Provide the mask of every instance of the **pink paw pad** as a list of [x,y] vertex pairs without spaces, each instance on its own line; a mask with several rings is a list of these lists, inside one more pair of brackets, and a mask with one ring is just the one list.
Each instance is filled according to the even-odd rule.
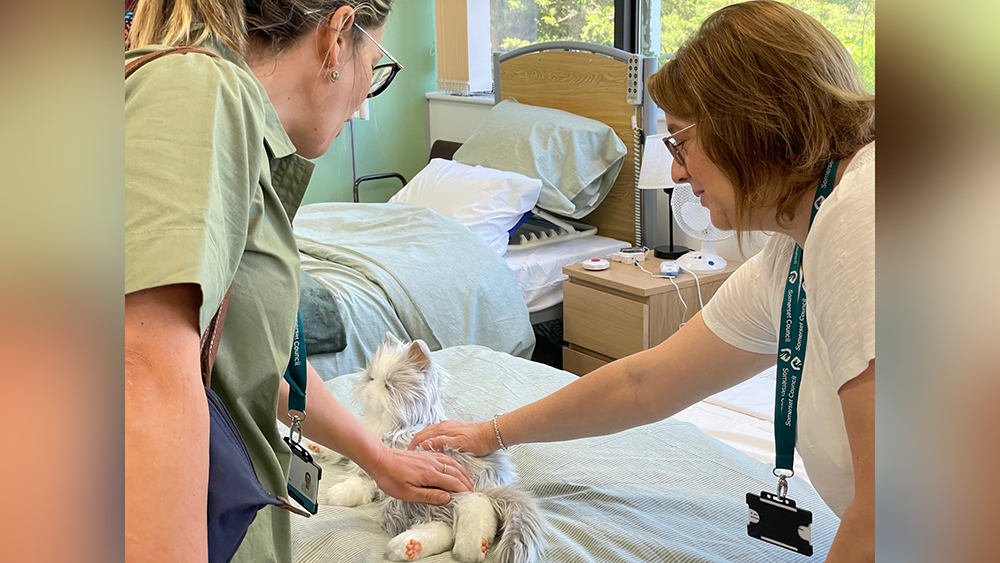
[[486,555],[488,550],[488,540],[486,539],[482,539],[481,542],[481,550],[484,555]]
[[406,554],[409,559],[414,559],[421,551],[422,547],[419,541],[411,539],[406,546]]

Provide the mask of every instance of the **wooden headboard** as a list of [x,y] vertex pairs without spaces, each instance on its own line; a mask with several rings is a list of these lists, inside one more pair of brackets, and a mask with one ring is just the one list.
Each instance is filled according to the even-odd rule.
[[[655,133],[655,108],[643,91],[646,76],[655,69],[655,59],[635,57],[626,52],[600,45],[575,42],[556,42],[528,46],[508,53],[494,55],[494,81],[497,103],[511,96],[521,103],[562,110],[602,122],[612,127],[628,149],[625,162],[611,191],[597,209],[578,221],[598,227],[599,235],[635,243],[636,206],[634,149],[636,140],[632,125],[633,116],[644,131]],[[655,191],[642,193],[643,243],[651,247],[655,231]],[[640,87],[640,105],[633,105],[627,101],[630,78],[629,59],[630,55],[642,74],[631,83]]]

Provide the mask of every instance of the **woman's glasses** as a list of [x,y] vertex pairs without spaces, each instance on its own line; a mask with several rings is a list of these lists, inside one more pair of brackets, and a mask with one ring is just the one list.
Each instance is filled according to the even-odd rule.
[[384,56],[388,58],[391,62],[378,65],[374,68],[369,92],[367,97],[372,98],[386,90],[399,71],[403,69],[402,65],[359,25],[357,23],[353,24],[369,39],[375,44]]
[[669,151],[677,163],[682,166],[686,166],[686,163],[684,155],[683,146],[686,141],[678,143],[675,138],[675,136],[694,127],[696,123],[690,125],[679,130],[674,133],[663,138],[663,141]]

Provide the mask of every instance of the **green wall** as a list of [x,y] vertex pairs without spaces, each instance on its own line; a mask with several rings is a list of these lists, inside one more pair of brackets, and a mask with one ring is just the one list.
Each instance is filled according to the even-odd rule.
[[[436,90],[436,60],[433,53],[435,34],[434,0],[395,0],[394,7],[389,17],[383,45],[404,67],[385,92],[370,101],[371,117],[369,121],[356,120],[354,125],[358,176],[399,171],[408,181],[427,164],[425,93]],[[352,186],[349,133],[347,124],[326,155],[319,158],[303,203],[331,201],[352,201]],[[397,179],[367,183],[362,186],[361,201],[386,201],[400,188]]]

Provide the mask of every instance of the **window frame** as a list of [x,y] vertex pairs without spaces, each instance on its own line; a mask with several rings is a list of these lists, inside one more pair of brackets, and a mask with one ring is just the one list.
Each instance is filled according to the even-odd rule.
[[618,49],[632,53],[639,53],[641,34],[639,28],[641,21],[641,6],[642,0],[614,0],[615,15],[614,36],[614,47]]

